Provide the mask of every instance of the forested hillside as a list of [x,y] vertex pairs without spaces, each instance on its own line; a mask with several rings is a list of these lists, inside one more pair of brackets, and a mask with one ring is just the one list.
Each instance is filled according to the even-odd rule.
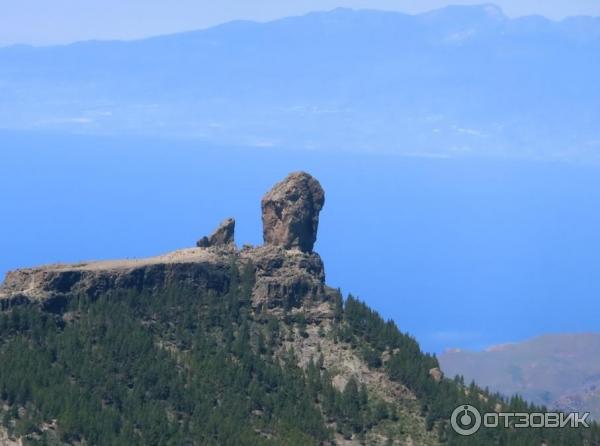
[[[0,393],[4,406],[2,425],[13,436],[25,438],[27,444],[174,445],[265,445],[270,444],[293,445],[324,444],[351,440],[357,444],[402,444],[409,436],[419,444],[524,444],[598,444],[598,429],[582,431],[566,430],[483,430],[471,439],[454,436],[447,423],[449,414],[459,403],[469,403],[490,411],[498,403],[508,406],[509,411],[534,409],[516,397],[508,401],[456,380],[435,380],[428,371],[437,366],[437,359],[421,352],[416,342],[353,297],[333,302],[335,317],[333,325],[312,327],[300,313],[279,318],[253,311],[250,304],[254,277],[251,264],[241,268],[231,263],[231,286],[225,294],[203,293],[181,287],[157,293],[126,291],[93,300],[72,299],[60,314],[45,312],[34,306],[16,306],[0,315]],[[338,344],[362,357],[372,371],[381,370],[415,394],[418,400],[388,401],[359,381],[351,378],[341,391],[333,383],[332,371],[324,367],[324,354],[311,358],[306,367],[299,367],[297,353],[285,344],[310,337],[314,327],[322,345]]]

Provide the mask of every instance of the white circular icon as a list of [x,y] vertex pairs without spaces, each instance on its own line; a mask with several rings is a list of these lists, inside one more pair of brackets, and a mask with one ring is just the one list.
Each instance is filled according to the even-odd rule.
[[474,407],[470,405],[461,405],[454,410],[451,416],[451,423],[453,430],[460,435],[467,436],[474,434],[480,429],[482,419],[480,412]]

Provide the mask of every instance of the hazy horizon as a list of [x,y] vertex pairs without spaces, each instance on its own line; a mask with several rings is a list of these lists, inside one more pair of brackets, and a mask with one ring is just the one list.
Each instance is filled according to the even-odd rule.
[[[166,4],[156,1],[143,2],[138,0],[123,2],[117,0],[78,2],[63,0],[53,2],[51,6],[41,0],[28,0],[22,2],[4,5],[0,21],[0,47],[23,44],[38,46],[60,45],[90,40],[132,40],[209,28],[236,20],[264,22],[321,11],[343,8],[374,10],[415,14],[423,13],[449,6],[474,5],[495,5],[501,8],[504,14],[512,18],[534,15],[542,16],[552,20],[559,20],[580,15],[600,17],[600,3],[588,0],[540,2],[536,1],[498,0],[493,2],[462,0],[395,1],[391,0],[309,0],[280,3],[273,0],[249,3],[238,0],[230,0],[216,4],[186,0],[179,0]],[[39,10],[44,14],[31,14]]]

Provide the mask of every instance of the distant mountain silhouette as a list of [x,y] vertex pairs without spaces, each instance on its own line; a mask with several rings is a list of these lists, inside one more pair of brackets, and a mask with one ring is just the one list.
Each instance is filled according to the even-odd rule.
[[445,373],[451,376],[462,375],[468,380],[475,379],[480,385],[487,386],[494,391],[520,394],[530,401],[566,411],[590,411],[595,419],[600,419],[600,333],[584,333],[582,334],[558,334],[541,336],[524,342],[498,346],[482,352],[474,352],[455,350],[446,352],[439,357],[440,363]]
[[537,16],[508,19],[496,5],[450,7],[415,16],[392,12],[340,9],[262,23],[238,21],[204,30],[128,42],[83,42],[65,46],[43,47],[15,46],[0,49],[0,128],[57,130],[80,133],[134,134],[193,137],[210,143],[395,152],[427,156],[490,155],[543,158],[590,158],[600,147],[597,119],[600,100],[600,18],[576,17],[556,22]]

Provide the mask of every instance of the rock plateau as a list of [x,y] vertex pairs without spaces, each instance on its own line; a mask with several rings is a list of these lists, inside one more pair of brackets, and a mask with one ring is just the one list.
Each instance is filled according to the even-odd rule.
[[198,241],[196,248],[188,248],[145,259],[99,261],[70,264],[55,264],[17,270],[9,272],[0,288],[0,310],[15,305],[34,302],[51,311],[61,311],[71,297],[95,298],[101,295],[129,289],[157,292],[173,286],[193,287],[202,290],[226,291],[229,285],[231,262],[252,265],[255,273],[255,283],[252,295],[254,307],[273,312],[291,311],[302,306],[308,317],[318,318],[329,317],[329,306],[323,305],[337,292],[325,286],[324,268],[320,256],[312,251],[318,225],[318,216],[324,202],[324,193],[317,180],[303,171],[291,174],[265,195],[262,204],[265,245],[254,248],[246,246],[240,250],[235,247],[234,238],[235,220],[231,218],[224,221],[213,234]]

